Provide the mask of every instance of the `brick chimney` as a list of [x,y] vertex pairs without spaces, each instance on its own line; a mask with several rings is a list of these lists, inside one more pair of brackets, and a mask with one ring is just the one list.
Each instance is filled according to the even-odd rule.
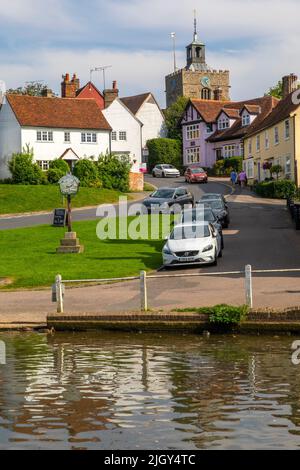
[[44,97],[51,98],[55,96],[52,90],[48,88],[44,88],[42,91],[42,96]]
[[63,80],[61,84],[61,97],[64,98],[76,98],[76,94],[80,87],[80,81],[77,77],[75,73],[70,81],[70,76],[68,72],[67,74],[62,76]]
[[283,84],[283,99],[290,95],[293,91],[295,91],[297,87],[298,77],[293,73],[287,76],[284,76],[282,80]]
[[105,104],[105,108],[106,108],[112,104],[115,99],[118,98],[119,94],[119,91],[117,87],[117,82],[115,81],[113,81],[113,85],[112,89],[105,89],[103,93],[104,95]]
[[214,90],[214,100],[217,101],[221,101],[222,99],[222,89],[218,87],[218,88]]

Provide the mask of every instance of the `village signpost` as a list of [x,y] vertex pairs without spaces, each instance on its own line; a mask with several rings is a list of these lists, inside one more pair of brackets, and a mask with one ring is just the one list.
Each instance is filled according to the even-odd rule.
[[84,251],[84,247],[79,243],[76,232],[73,232],[72,227],[72,212],[71,205],[72,197],[76,196],[78,192],[80,184],[80,180],[73,175],[69,174],[60,179],[59,183],[61,194],[67,198],[67,218],[68,232],[65,233],[65,237],[61,241],[60,247],[57,248],[57,253],[61,254],[72,253],[81,253]]

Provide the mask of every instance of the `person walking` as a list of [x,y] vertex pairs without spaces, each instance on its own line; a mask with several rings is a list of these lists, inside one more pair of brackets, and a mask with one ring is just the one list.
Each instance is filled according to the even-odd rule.
[[230,178],[232,186],[235,187],[236,184],[238,179],[238,175],[236,171],[234,170],[233,170],[230,175]]
[[240,173],[238,178],[241,188],[244,188],[246,186],[247,182],[247,176],[245,171],[243,169]]

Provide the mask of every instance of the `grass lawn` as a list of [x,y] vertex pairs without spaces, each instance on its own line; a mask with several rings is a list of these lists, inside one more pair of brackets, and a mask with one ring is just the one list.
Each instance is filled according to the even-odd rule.
[[[58,186],[54,185],[39,186],[13,185],[0,185],[0,214],[11,214],[28,212],[51,211],[55,208],[63,207],[63,199],[60,193]],[[112,203],[117,202],[118,198],[121,193],[117,191],[105,189],[85,188],[81,188],[78,194],[73,200],[73,207],[77,208],[87,206],[94,206],[99,204]]]
[[162,262],[161,250],[165,241],[159,240],[154,241],[150,240],[135,241],[131,240],[122,240],[102,241],[97,238],[96,233],[97,221],[83,222],[74,223],[73,228],[80,239],[81,244],[85,245],[85,253],[78,255],[56,255],[56,249],[64,235],[65,229],[48,226],[43,226],[5,231],[0,232],[0,278],[10,278],[14,282],[5,288],[32,288],[52,285],[57,274],[61,274],[66,279],[104,278],[123,277],[139,274],[140,270],[148,271],[158,268]]

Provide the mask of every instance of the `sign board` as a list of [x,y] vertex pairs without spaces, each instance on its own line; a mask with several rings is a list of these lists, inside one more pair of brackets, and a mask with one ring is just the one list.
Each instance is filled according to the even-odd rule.
[[54,212],[53,226],[58,227],[65,227],[66,225],[67,217],[67,213],[66,209],[55,209]]

